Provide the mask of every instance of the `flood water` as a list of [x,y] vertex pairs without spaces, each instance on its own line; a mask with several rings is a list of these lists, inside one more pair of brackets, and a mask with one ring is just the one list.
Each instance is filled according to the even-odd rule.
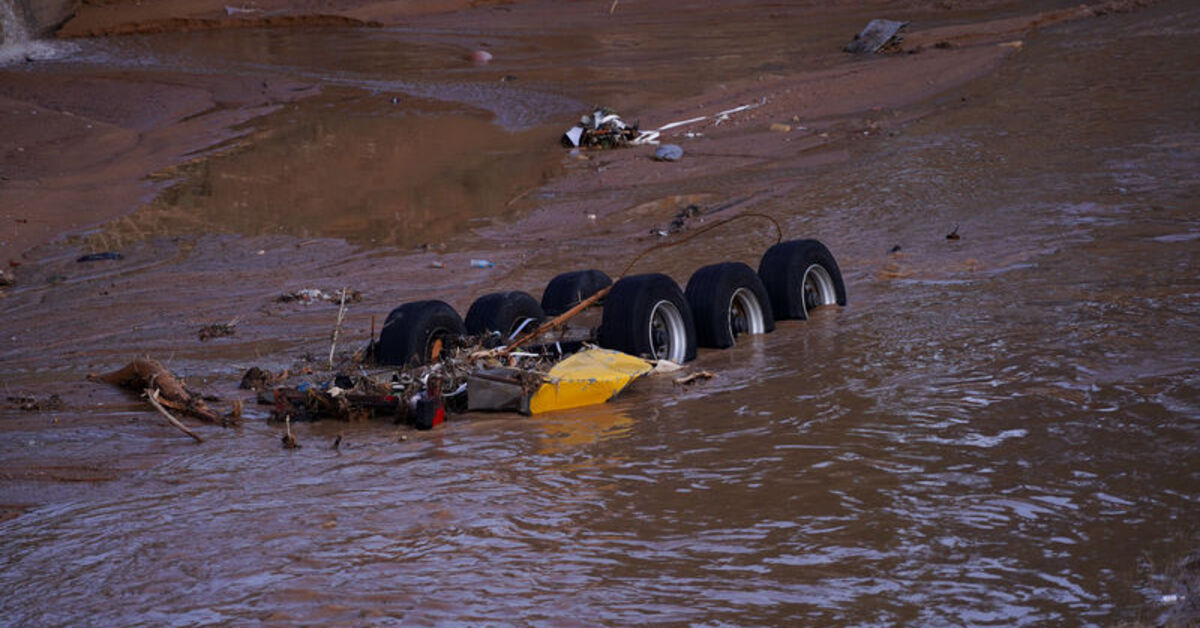
[[[724,352],[702,352],[695,365],[718,376],[690,389],[649,378],[605,406],[533,418],[471,415],[426,434],[374,423],[299,425],[300,451],[279,450],[277,429],[257,419],[196,446],[181,444],[135,402],[107,390],[89,391],[87,411],[59,430],[9,431],[0,443],[0,457],[111,455],[98,473],[115,475],[0,524],[0,618],[12,625],[206,625],[210,624],[465,625],[1112,625],[1160,618],[1176,561],[1200,547],[1200,206],[1200,9],[1175,1],[1134,13],[1072,23],[1039,33],[994,73],[940,99],[933,114],[857,146],[847,161],[775,175],[793,191],[763,208],[788,217],[787,231],[824,240],[846,276],[849,306],[823,310]],[[58,367],[9,351],[18,381],[49,379]],[[119,361],[125,336],[87,337],[97,364]],[[179,279],[219,276],[196,252]],[[12,295],[13,317],[35,317],[34,296]],[[368,249],[346,254],[357,264],[389,263]],[[176,366],[196,367],[199,350],[180,351]],[[737,244],[722,241],[713,250],[734,257]],[[316,256],[298,275],[333,263]]]

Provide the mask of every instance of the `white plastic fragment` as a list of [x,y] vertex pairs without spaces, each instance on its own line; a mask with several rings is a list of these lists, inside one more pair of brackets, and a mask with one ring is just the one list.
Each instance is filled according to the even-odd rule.
[[660,131],[641,131],[638,136],[633,140],[630,143],[634,145],[653,144],[657,144],[660,136]]
[[681,126],[705,120],[708,116],[701,116],[695,118],[669,123],[658,128],[657,130],[661,132],[678,126]]
[[583,126],[575,126],[565,132],[565,135],[572,144],[573,146],[578,147],[580,144],[580,140],[584,131]]
[[661,359],[656,361],[652,373],[670,373],[678,371],[684,368],[680,364],[667,360]]

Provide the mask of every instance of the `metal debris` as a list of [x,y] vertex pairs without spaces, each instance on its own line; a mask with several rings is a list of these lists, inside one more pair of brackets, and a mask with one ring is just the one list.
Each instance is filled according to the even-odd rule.
[[637,122],[631,125],[627,123],[613,110],[606,107],[599,107],[590,114],[583,116],[578,124],[566,131],[562,137],[563,146],[570,147],[614,148],[628,145],[639,135]]
[[854,53],[867,53],[886,52],[898,50],[903,37],[898,33],[910,23],[883,19],[874,19],[843,48],[843,52]]

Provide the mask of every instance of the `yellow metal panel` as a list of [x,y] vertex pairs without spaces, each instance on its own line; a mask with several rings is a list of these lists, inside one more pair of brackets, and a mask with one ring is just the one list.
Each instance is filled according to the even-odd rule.
[[619,352],[605,349],[588,349],[570,356],[557,364],[548,372],[548,382],[543,384],[531,398],[529,407],[531,414],[604,403],[625,388],[631,381],[653,369],[653,365],[645,360]]

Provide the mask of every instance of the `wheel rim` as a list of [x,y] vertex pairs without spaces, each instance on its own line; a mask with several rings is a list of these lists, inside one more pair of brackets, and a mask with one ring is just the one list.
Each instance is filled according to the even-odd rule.
[[442,328],[437,328],[431,332],[426,344],[425,356],[428,363],[435,362],[439,360],[445,348],[445,340],[449,334],[449,330]]
[[753,292],[745,288],[738,288],[731,296],[728,312],[728,323],[731,336],[735,338],[742,334],[760,334],[765,333],[765,323],[761,305]]
[[815,264],[808,267],[804,273],[802,283],[802,301],[806,315],[811,310],[822,305],[831,305],[836,303],[836,295],[832,278],[829,273],[823,266]]
[[654,359],[663,359],[678,363],[683,363],[686,355],[686,329],[681,312],[675,304],[666,300],[659,300],[651,310],[648,326],[651,352]]

